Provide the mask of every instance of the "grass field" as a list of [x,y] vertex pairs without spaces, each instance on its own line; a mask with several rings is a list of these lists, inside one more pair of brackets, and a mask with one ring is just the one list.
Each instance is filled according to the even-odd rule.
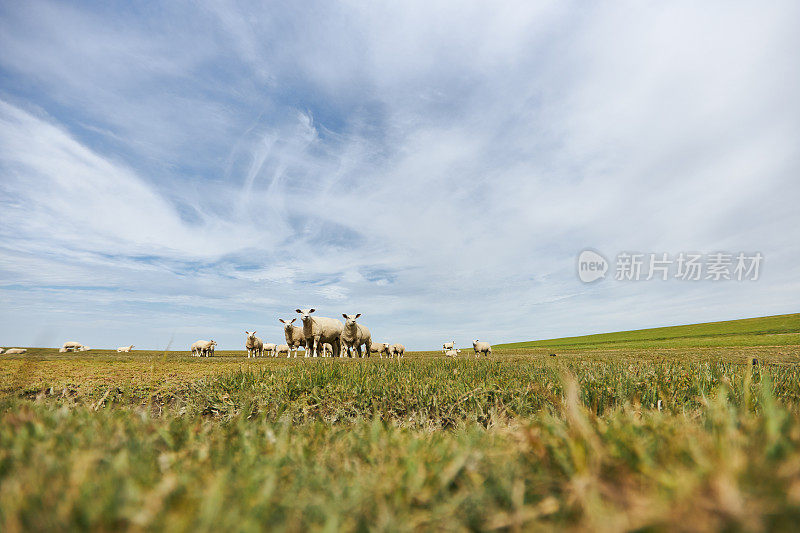
[[245,359],[242,351],[205,359],[160,352],[58,354],[54,349],[32,349],[24,356],[0,356],[0,531],[91,529],[196,531],[213,530],[518,530],[527,529],[794,530],[800,513],[800,314],[774,317],[500,346],[491,358],[446,359],[433,352],[412,353],[402,360]]

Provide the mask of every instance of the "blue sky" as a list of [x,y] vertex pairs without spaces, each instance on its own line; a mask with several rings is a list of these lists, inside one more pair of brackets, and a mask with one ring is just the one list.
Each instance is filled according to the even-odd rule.
[[[376,340],[405,343],[411,349],[432,348],[454,337],[461,346],[476,338],[500,342],[800,311],[800,209],[800,70],[797,2],[622,2],[604,5],[573,2],[468,3],[458,2],[404,2],[388,6],[368,2],[302,3],[170,2],[166,4],[28,2],[0,4],[0,345],[54,346],[71,339],[93,346],[182,347],[199,338],[215,338],[222,348],[240,348],[248,329],[273,342],[283,338],[278,318],[294,317],[296,307],[315,307],[323,317],[360,312]],[[601,281],[583,285],[576,275],[575,258],[586,247],[601,251],[611,262],[619,252],[762,252],[761,278],[755,282]]]

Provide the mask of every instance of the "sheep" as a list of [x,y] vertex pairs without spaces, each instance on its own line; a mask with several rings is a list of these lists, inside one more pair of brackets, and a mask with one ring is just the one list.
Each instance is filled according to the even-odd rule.
[[317,357],[318,353],[318,347],[327,342],[331,344],[333,348],[333,356],[338,357],[340,352],[341,344],[340,338],[344,327],[340,321],[332,318],[310,316],[316,310],[312,308],[310,309],[296,309],[296,312],[301,314],[301,318],[303,325],[303,332],[306,342],[306,352],[311,351],[311,357]]
[[81,347],[76,350],[79,351],[87,351],[91,350],[91,347],[85,346],[81,346]]
[[67,349],[67,351],[81,351],[81,348],[83,348],[82,344],[75,341],[68,341],[63,344],[63,348]]
[[462,351],[459,349],[450,349],[445,351],[445,356],[448,357],[456,357]]
[[387,343],[371,343],[370,348],[370,353],[378,353],[382,359],[384,352],[389,357],[389,349],[390,345]]
[[199,356],[213,356],[214,352],[214,347],[216,346],[216,342],[212,340],[208,341],[203,340],[199,340],[192,344],[191,349],[192,355]]
[[444,352],[448,350],[453,350],[455,347],[455,342],[453,339],[453,341],[445,343],[443,343],[442,347],[442,351]]
[[[306,342],[303,328],[293,325],[296,319],[295,317],[289,321],[283,319],[279,319],[280,322],[284,324],[285,339],[288,346],[293,349],[295,353],[295,357],[297,357],[297,352],[300,347],[305,347]],[[309,350],[305,349],[305,357],[309,357]]]
[[2,354],[6,351],[5,350],[4,348],[0,348],[0,354]]
[[72,352],[73,350],[74,349],[62,347],[58,349],[59,353],[61,353]]
[[488,342],[480,341],[476,339],[473,343],[473,347],[475,352],[475,356],[478,357],[479,354],[482,353],[485,355],[489,355],[493,352],[491,346]]
[[277,355],[277,345],[273,343],[264,343],[263,346],[263,352],[265,356],[269,356],[274,357]]
[[124,352],[126,353],[131,352],[131,351],[134,346],[135,345],[130,345],[128,346],[118,347],[116,351],[119,352]]
[[27,352],[27,349],[21,348],[10,348],[5,351],[6,356],[7,355],[16,354],[23,354]]
[[290,347],[286,344],[282,344],[278,345],[276,350],[278,355],[280,355],[284,353],[287,354],[287,358],[289,357],[291,352]]
[[205,348],[205,352],[207,357],[213,357],[215,354],[215,348],[217,344],[215,341],[211,340],[206,344]]
[[389,356],[392,357],[396,355],[399,359],[404,356],[405,349],[404,345],[400,344],[392,344],[389,349]]
[[256,331],[251,332],[245,331],[247,338],[246,342],[247,356],[248,358],[252,357],[263,356],[263,340],[255,336]]
[[347,351],[348,355],[352,358],[352,352],[355,351],[360,359],[362,356],[361,346],[365,344],[366,350],[366,355],[369,356],[371,344],[371,334],[368,328],[361,324],[356,324],[356,319],[360,317],[360,313],[353,315],[348,315],[343,313],[342,315],[345,319],[345,323],[341,335],[341,340],[343,348]]
[[205,342],[203,341],[195,341],[190,347],[190,351],[192,356],[199,356],[199,352],[200,348],[199,349],[200,342]]
[[324,343],[322,346],[322,357],[331,357],[331,356],[333,352],[333,348],[331,344],[329,343]]

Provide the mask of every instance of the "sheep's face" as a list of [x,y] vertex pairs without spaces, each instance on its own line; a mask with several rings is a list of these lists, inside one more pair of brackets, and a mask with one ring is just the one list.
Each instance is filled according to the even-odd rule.
[[356,319],[360,317],[362,315],[359,313],[355,315],[348,315],[343,313],[342,315],[345,319],[345,324],[346,326],[351,327],[355,325],[356,323]]
[[279,319],[280,322],[284,324],[284,330],[287,332],[291,332],[293,326],[291,325],[295,322],[296,318],[294,318],[290,320]]
[[476,346],[479,341],[479,339],[478,341],[477,339],[473,341],[473,346]]
[[302,322],[306,323],[312,319],[311,314],[316,310],[313,308],[309,309],[296,309],[296,313],[300,313]]
[[389,344],[387,343],[383,343],[384,350],[387,350],[387,352],[389,348]]
[[255,339],[255,335],[256,331],[252,332],[252,333],[247,331],[245,332],[248,338],[249,339],[253,340]]

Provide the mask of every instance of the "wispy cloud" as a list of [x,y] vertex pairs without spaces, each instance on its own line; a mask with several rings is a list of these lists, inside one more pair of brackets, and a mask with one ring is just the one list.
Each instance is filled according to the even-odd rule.
[[[793,60],[800,41],[791,23],[800,13],[792,2],[756,6],[750,3],[590,6],[548,2],[489,7],[442,2],[379,6],[355,3],[245,7],[234,2],[118,10],[31,2],[0,7],[0,182],[3,337],[21,345],[68,331],[91,345],[159,346],[174,336],[178,345],[208,335],[229,346],[240,345],[240,330],[255,327],[270,338],[282,335],[276,317],[290,315],[295,307],[314,306],[328,316],[361,311],[377,338],[403,341],[413,348],[438,345],[440,338],[514,340],[797,310],[797,225],[800,64]],[[767,258],[763,279],[748,285],[654,283],[581,285],[574,273],[575,255],[587,245],[605,251],[760,250]]]

